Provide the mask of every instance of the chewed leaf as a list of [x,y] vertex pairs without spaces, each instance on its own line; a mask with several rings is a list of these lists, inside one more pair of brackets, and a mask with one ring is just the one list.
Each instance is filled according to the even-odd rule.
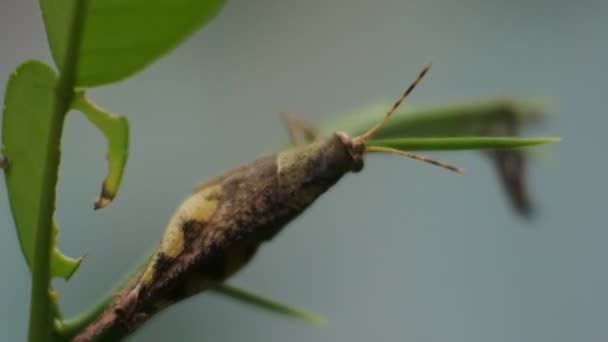
[[421,150],[429,151],[464,150],[472,150],[479,149],[483,150],[492,149],[510,149],[536,145],[554,143],[561,140],[557,138],[548,137],[532,138],[501,137],[443,137],[439,138],[401,138],[377,140],[372,140],[369,145],[387,147],[410,151]]
[[68,280],[79,267],[84,257],[76,258],[71,258],[66,256],[61,253],[57,247],[57,236],[59,229],[56,223],[54,221],[53,226],[53,249],[51,255],[51,268],[53,275],[61,277]]
[[95,204],[95,209],[103,208],[110,204],[114,198],[119,188],[127,161],[129,146],[129,129],[128,120],[125,116],[113,114],[104,110],[86,98],[82,91],[75,96],[72,107],[82,112],[87,118],[92,123],[101,131],[107,140],[108,144],[106,156],[108,163],[108,173],[102,185],[101,193],[99,198]]
[[[10,77],[7,85],[4,108],[2,127],[2,152],[11,165],[4,171],[11,209],[16,226],[21,249],[30,268],[33,262],[35,233],[38,220],[37,216],[42,186],[42,172],[47,155],[47,144],[49,132],[49,122],[53,108],[55,90],[57,79],[55,72],[47,65],[39,61],[29,61],[20,65]],[[71,259],[61,254],[56,248],[56,241],[52,243],[51,275],[68,279],[78,267],[80,263],[80,259]]]
[[73,258],[65,256],[56,246],[52,251],[51,268],[53,277],[60,277],[69,280],[74,273],[80,265],[84,257],[77,258]]
[[251,292],[235,286],[224,283],[218,285],[210,290],[225,295],[245,303],[253,305],[257,307],[281,314],[304,320],[306,322],[318,325],[323,325],[327,323],[327,319],[322,315],[310,312],[287,305]]
[[[225,0],[88,0],[84,30],[80,47],[76,85],[82,87],[97,86],[121,80],[142,69],[177,46],[200,27],[211,20],[224,5]],[[40,0],[41,7],[49,43],[56,64],[62,66],[68,34],[67,30],[70,22],[69,16],[76,0]]]

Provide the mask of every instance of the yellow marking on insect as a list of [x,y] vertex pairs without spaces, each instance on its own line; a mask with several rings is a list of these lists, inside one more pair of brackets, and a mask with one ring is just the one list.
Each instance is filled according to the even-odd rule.
[[206,222],[210,219],[218,205],[222,190],[221,185],[216,185],[196,193],[187,198],[178,209],[170,221],[166,229],[162,239],[159,251],[169,257],[177,257],[183,251],[185,243],[184,238],[184,233],[182,227],[184,223],[189,221]]
[[161,243],[159,251],[160,252],[169,257],[174,258],[178,256],[183,251],[185,243],[184,239],[184,235],[180,225],[174,224],[170,224],[164,234]]
[[221,185],[216,185],[202,190],[188,197],[180,206],[169,222],[161,240],[160,246],[156,254],[142,275],[141,282],[144,285],[149,285],[156,279],[155,274],[155,266],[158,259],[158,253],[162,253],[165,257],[174,258],[184,251],[185,241],[184,232],[182,228],[183,224],[188,221],[207,222],[212,216],[216,209],[222,194],[222,189]]

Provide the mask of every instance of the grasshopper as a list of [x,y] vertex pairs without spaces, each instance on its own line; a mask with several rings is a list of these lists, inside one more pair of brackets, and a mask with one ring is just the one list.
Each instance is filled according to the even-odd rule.
[[311,139],[316,135],[313,128],[297,121],[291,113],[283,114],[295,147],[290,150],[256,160],[227,172],[196,187],[192,195],[183,202],[169,222],[159,246],[145,269],[131,281],[99,318],[88,326],[76,337],[74,341],[90,341],[112,329],[121,329],[125,335],[135,330],[155,313],[172,304],[207,289],[231,276],[249,262],[263,242],[270,240],[286,225],[303,212],[321,195],[329,189],[347,173],[361,171],[364,165],[364,156],[368,153],[383,152],[396,154],[432,164],[462,174],[461,169],[423,156],[391,148],[369,145],[368,141],[379,131],[418,84],[430,68],[430,64],[423,69],[415,80],[379,122],[362,135],[352,137],[343,132],[337,132],[324,139],[316,139],[306,146],[303,142],[304,135]]

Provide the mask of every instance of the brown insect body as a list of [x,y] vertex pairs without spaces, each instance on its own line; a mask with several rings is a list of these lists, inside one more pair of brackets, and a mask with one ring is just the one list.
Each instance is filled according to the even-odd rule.
[[246,265],[255,253],[259,245],[275,236],[283,227],[302,212],[349,171],[358,172],[363,168],[363,145],[355,143],[345,133],[337,133],[328,138],[314,142],[307,146],[286,151],[274,156],[262,158],[233,170],[196,188],[195,193],[185,200],[170,223],[158,249],[146,270],[120,294],[115,302],[98,320],[79,335],[77,341],[88,341],[113,326],[131,332],[162,308],[206,289],[214,284],[222,281]]
[[170,221],[161,240],[160,245],[145,270],[131,281],[102,315],[79,334],[74,341],[89,341],[107,333],[122,336],[133,331],[158,311],[180,300],[202,291],[224,280],[246,265],[255,253],[260,244],[272,238],[287,224],[308,208],[315,200],[349,172],[359,172],[363,167],[364,154],[370,152],[392,152],[460,172],[457,168],[409,152],[376,146],[366,146],[367,142],[383,125],[426,73],[427,66],[380,122],[363,135],[351,138],[345,133],[338,132],[327,138],[268,157],[262,158],[228,172],[197,187],[192,195],[182,203]]
[[158,301],[171,303],[206,289],[213,282],[222,281],[237,271],[249,261],[261,243],[272,238],[287,224],[302,212],[349,171],[359,171],[362,167],[362,150],[357,154],[351,148],[345,135],[338,133],[327,139],[316,142],[303,148],[290,150],[274,156],[262,158],[219,177],[217,181],[213,181],[198,188],[195,194],[206,193],[206,200],[217,200],[217,206],[208,218],[185,221],[180,225],[184,238],[183,251],[175,257],[165,255],[162,249],[158,251],[151,265],[156,275],[149,284],[144,278],[139,289],[135,312],[140,308],[158,306]]

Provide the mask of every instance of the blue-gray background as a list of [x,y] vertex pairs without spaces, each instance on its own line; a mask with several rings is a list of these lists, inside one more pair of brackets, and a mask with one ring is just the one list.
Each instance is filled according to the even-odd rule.
[[[71,316],[95,302],[155,244],[173,210],[196,182],[271,150],[287,138],[277,112],[287,107],[314,121],[397,96],[427,61],[434,61],[434,70],[412,97],[415,104],[429,104],[506,94],[551,96],[557,99],[548,124],[529,134],[562,136],[564,142],[541,150],[544,157],[531,167],[532,192],[539,205],[539,217],[528,223],[511,214],[489,164],[476,153],[441,154],[442,159],[468,168],[464,178],[413,161],[373,156],[362,175],[349,176],[275,240],[233,282],[275,298],[326,314],[330,324],[322,329],[249,307],[215,295],[202,295],[166,311],[138,333],[133,341],[315,341],[608,341],[608,289],[606,209],[605,138],[608,123],[606,109],[608,1],[493,0],[329,1],[231,1],[218,18],[174,52],[130,80],[92,91],[91,96],[104,107],[130,116],[132,131],[131,155],[120,195],[108,209],[93,213],[92,205],[104,172],[104,139],[77,112],[70,116],[66,127],[57,219],[61,226],[60,247],[69,256],[88,255],[71,282],[56,281],[66,313]],[[25,339],[30,278],[18,246],[3,185],[0,196],[0,329],[4,342]],[[2,0],[0,7],[0,91],[5,88],[5,79],[21,60],[32,58],[50,59],[36,0]]]

